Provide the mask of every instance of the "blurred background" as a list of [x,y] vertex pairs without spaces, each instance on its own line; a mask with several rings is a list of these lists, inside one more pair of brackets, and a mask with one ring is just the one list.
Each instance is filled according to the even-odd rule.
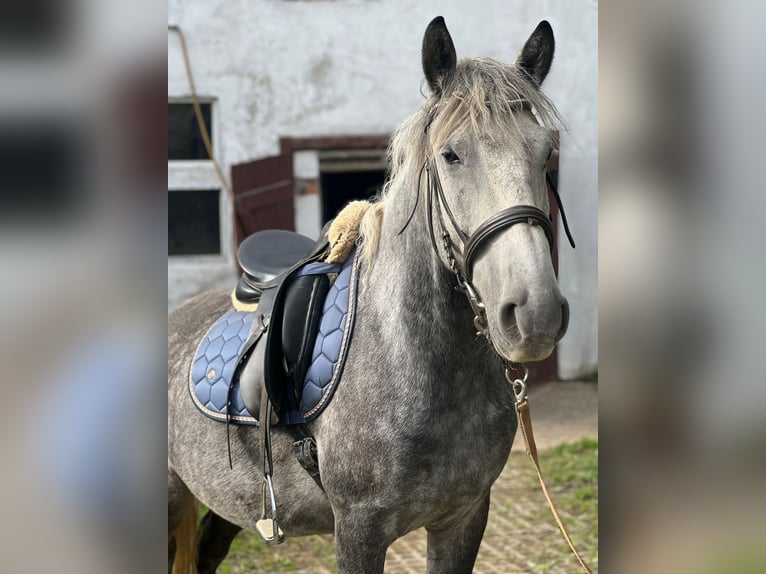
[[112,0],[3,0],[0,4],[0,316],[0,355],[4,412],[0,420],[0,442],[4,461],[0,490],[6,519],[0,527],[2,570],[9,572],[148,572],[165,561],[163,494],[165,446],[165,404],[150,395],[163,386],[166,348],[166,220],[165,156],[166,7],[147,0],[126,3]]
[[[423,29],[434,15],[444,14],[460,56],[489,55],[509,62],[538,20],[548,18],[556,33],[558,54],[545,88],[568,122],[569,131],[560,135],[559,184],[578,246],[574,252],[562,244],[558,264],[562,290],[573,306],[572,325],[558,352],[554,372],[566,379],[598,374],[600,385],[601,557],[608,572],[766,572],[763,484],[766,388],[763,373],[764,199],[758,169],[764,123],[763,10],[761,2],[667,1],[422,2],[265,0],[253,2],[70,0],[6,0],[0,3],[0,353],[4,372],[0,441],[5,459],[0,487],[6,518],[0,527],[0,555],[8,572],[147,572],[165,569],[165,407],[162,396],[167,311],[196,290],[233,281],[237,238],[260,225],[292,227],[311,236],[333,212],[349,183],[364,196],[379,186],[385,137],[422,102],[419,50]],[[182,32],[221,178],[202,145],[178,31]],[[593,42],[598,11],[598,66]],[[279,169],[280,179],[262,179]]]
[[762,151],[764,68],[757,59],[766,46],[758,27],[764,16],[761,3],[677,2],[601,2],[599,13],[599,247],[601,507],[601,560],[608,571],[669,573],[724,572],[766,572],[766,554],[762,543],[766,529],[766,500],[763,496],[766,388],[762,361],[764,260],[761,216],[765,202],[755,162]]

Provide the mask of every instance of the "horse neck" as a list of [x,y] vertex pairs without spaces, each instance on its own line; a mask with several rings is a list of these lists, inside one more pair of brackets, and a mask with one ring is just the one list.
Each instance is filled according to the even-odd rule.
[[416,212],[404,231],[400,232],[407,222],[415,202],[417,183],[416,176],[398,185],[392,186],[388,192],[378,250],[368,285],[379,292],[374,296],[380,303],[387,321],[394,321],[404,340],[411,342],[414,360],[424,367],[432,363],[437,373],[436,365],[441,365],[441,371],[479,374],[492,367],[493,361],[485,342],[477,339],[472,323],[473,316],[464,295],[455,290],[456,282],[454,275],[442,264],[432,246],[427,223],[425,193],[422,188]]

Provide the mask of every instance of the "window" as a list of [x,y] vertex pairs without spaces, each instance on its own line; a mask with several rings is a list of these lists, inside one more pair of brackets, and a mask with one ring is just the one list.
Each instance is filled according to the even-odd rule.
[[[168,108],[168,256],[205,256],[222,254],[228,246],[223,244],[221,238],[227,228],[221,220],[221,193],[220,182],[203,142],[193,104],[188,101],[169,100]],[[202,116],[208,133],[212,139],[212,122],[213,102],[209,99],[200,105]]]
[[169,190],[168,205],[168,255],[193,255],[216,254],[221,253],[219,200],[220,190],[216,189],[194,190]]
[[[209,160],[208,154],[205,148],[192,103],[168,103],[168,160]],[[211,103],[201,103],[200,106],[207,131],[211,139],[213,138],[211,116]]]

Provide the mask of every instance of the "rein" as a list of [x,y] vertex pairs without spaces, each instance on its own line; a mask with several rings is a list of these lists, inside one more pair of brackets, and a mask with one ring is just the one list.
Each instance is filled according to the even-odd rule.
[[[442,188],[435,160],[427,155],[419,175],[416,202],[413,215],[419,201],[421,178],[424,170],[426,174],[426,209],[429,234],[434,252],[439,255],[433,220],[435,210],[442,231],[441,238],[444,252],[449,270],[455,275],[459,290],[464,293],[475,315],[473,323],[478,335],[483,335],[489,339],[489,332],[485,306],[471,281],[473,277],[473,267],[483,244],[499,232],[504,231],[517,224],[538,225],[543,229],[552,253],[554,246],[552,218],[540,209],[530,205],[519,205],[503,209],[482,222],[472,234],[468,235],[461,227],[454,216]],[[528,370],[522,364],[506,361],[505,378],[512,386],[515,398],[515,408],[528,454],[536,471],[546,501],[565,540],[579,562],[584,572],[591,574],[591,570],[576,549],[551,498],[540,467],[532,426],[526,385]],[[568,239],[574,249],[575,244],[570,231],[559,193],[547,173],[546,182],[551,185]],[[452,225],[461,245],[459,252],[462,263],[456,258],[455,245],[444,220],[444,212]],[[425,129],[426,136],[435,115],[435,108],[431,109]],[[512,378],[511,370],[523,370],[522,378]],[[399,233],[403,232],[412,218],[411,214],[405,225]]]

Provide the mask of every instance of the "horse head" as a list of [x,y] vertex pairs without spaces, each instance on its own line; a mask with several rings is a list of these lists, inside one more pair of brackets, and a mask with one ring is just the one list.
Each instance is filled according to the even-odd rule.
[[528,39],[512,66],[488,59],[457,60],[454,44],[441,16],[429,24],[422,45],[423,70],[431,93],[423,111],[425,126],[424,164],[429,222],[433,243],[443,263],[465,279],[467,289],[474,290],[484,315],[479,329],[487,334],[497,352],[508,361],[522,362],[546,359],[566,331],[569,317],[568,303],[559,291],[552,261],[552,238],[545,168],[554,148],[556,110],[539,89],[551,66],[555,43],[550,25],[542,21]]

